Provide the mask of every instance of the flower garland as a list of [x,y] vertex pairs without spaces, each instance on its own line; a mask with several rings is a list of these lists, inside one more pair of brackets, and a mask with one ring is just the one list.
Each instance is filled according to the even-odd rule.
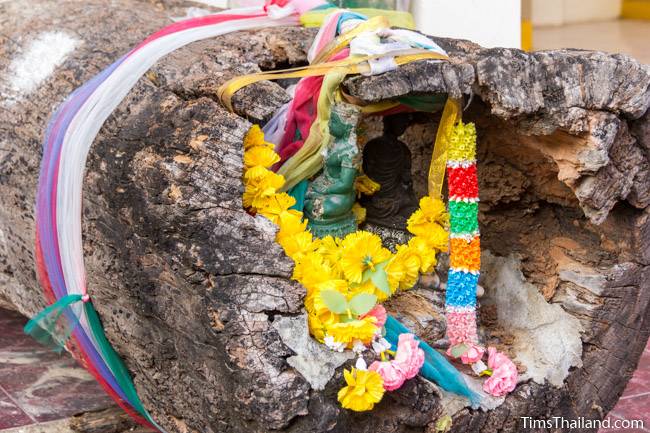
[[476,130],[473,123],[463,124],[461,120],[453,130],[450,139],[447,164],[450,222],[450,266],[447,285],[445,306],[447,327],[446,331],[450,344],[447,354],[460,359],[463,364],[470,364],[477,374],[490,376],[483,385],[484,390],[492,395],[499,396],[505,395],[515,388],[518,376],[516,367],[513,362],[493,348],[488,348],[488,366],[481,361],[486,350],[478,344],[476,313],[477,287],[480,270],[480,236],[478,226],[478,182],[476,162]]
[[447,165],[451,237],[450,244],[450,263],[445,304],[447,324],[447,336],[450,342],[448,354],[461,357],[463,363],[473,363],[480,359],[485,351],[478,344],[476,325],[476,293],[480,267],[480,237],[478,229],[478,186],[475,154],[476,133],[474,125],[460,123],[453,131],[450,141]]
[[[244,139],[244,184],[243,205],[249,212],[264,215],[279,227],[276,239],[295,264],[292,277],[306,288],[305,304],[310,332],[314,338],[336,351],[351,349],[359,355],[369,347],[381,355],[382,362],[376,361],[368,368],[361,356],[355,368],[345,372],[346,387],[342,388],[338,397],[343,407],[358,411],[370,410],[380,400],[385,390],[397,390],[406,380],[416,376],[424,362],[424,353],[412,334],[400,334],[396,352],[390,351],[391,345],[382,336],[382,328],[386,320],[386,311],[381,304],[398,290],[408,290],[414,286],[420,274],[432,272],[436,263],[436,253],[447,250],[449,217],[442,201],[428,197],[421,198],[419,209],[408,219],[407,228],[414,236],[407,244],[397,246],[395,253],[385,248],[377,235],[364,231],[358,231],[340,239],[329,236],[322,239],[314,238],[308,229],[302,213],[291,208],[296,200],[285,192],[278,192],[284,183],[284,177],[268,169],[279,160],[271,143],[265,142],[264,135],[258,126],[252,126]],[[367,178],[361,177],[357,183],[359,191],[369,193],[377,190],[378,185]]]

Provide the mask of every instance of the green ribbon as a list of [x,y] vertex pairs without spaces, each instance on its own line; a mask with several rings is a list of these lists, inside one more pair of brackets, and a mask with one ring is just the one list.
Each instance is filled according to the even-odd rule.
[[61,353],[75,328],[78,324],[80,315],[85,314],[90,330],[91,337],[97,345],[97,349],[131,406],[135,410],[160,431],[164,431],[153,419],[141,402],[127,368],[106,337],[99,317],[91,302],[83,302],[83,295],[74,294],[65,296],[46,308],[29,321],[24,328],[24,332],[40,343],[52,349],[57,353]]
[[28,322],[24,328],[24,332],[32,337],[40,343],[50,348],[57,353],[61,353],[70,337],[77,324],[80,311],[73,311],[74,306],[80,307],[77,303],[82,300],[82,295],[66,295],[43,310]]

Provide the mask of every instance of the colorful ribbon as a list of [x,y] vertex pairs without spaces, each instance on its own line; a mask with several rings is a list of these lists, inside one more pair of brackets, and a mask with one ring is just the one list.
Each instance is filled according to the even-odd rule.
[[[44,144],[36,207],[36,261],[40,280],[47,299],[54,304],[40,314],[26,327],[26,331],[43,341],[61,348],[69,335],[76,346],[72,350],[83,364],[114,399],[140,423],[150,428],[162,431],[143,406],[124,365],[106,339],[99,318],[88,297],[83,259],[81,228],[81,198],[83,175],[87,154],[92,143],[103,123],[144,73],[161,57],[192,42],[236,31],[274,26],[297,25],[301,0],[284,2],[287,13],[275,2],[269,2],[268,8],[252,8],[238,10],[177,22],[155,33],[70,95],[53,116],[48,127]],[[83,302],[82,309],[76,306]]]

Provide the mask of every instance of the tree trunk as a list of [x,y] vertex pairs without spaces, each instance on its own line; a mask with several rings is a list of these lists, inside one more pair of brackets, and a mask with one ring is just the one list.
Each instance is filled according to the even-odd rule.
[[[358,415],[339,408],[336,398],[346,358],[325,354],[307,338],[302,312],[303,288],[290,279],[292,265],[274,240],[274,227],[265,219],[248,215],[241,207],[242,138],[252,123],[266,120],[289,96],[277,83],[261,83],[242,90],[235,98],[236,115],[228,113],[216,100],[215,91],[221,82],[237,74],[304,64],[314,30],[284,28],[227,35],[185,47],[164,58],[143,77],[102,128],[89,156],[84,191],[84,242],[89,289],[111,343],[126,362],[144,404],[158,422],[171,432],[322,432],[411,432],[428,430],[443,414],[453,415],[453,432],[521,432],[523,415],[541,419],[553,416],[601,418],[613,407],[634,370],[650,333],[650,70],[627,56],[570,50],[529,53],[511,49],[485,49],[466,41],[438,39],[453,59],[450,63],[418,62],[377,77],[349,77],[344,84],[350,95],[371,102],[409,94],[474,95],[464,119],[477,122],[485,296],[480,299],[481,338],[511,353],[522,373],[519,387],[493,410],[473,410],[420,377],[388,395],[375,411]],[[28,8],[15,2],[0,3],[0,91],[3,107],[0,116],[0,295],[25,314],[33,315],[45,305],[35,276],[33,207],[42,139],[49,115],[65,96],[153,31],[184,15],[189,2],[59,1],[34,0]],[[442,291],[420,287],[394,298],[389,309],[432,343],[443,336]],[[414,189],[423,193],[439,113],[412,125],[403,137],[413,156]],[[52,54],[30,61],[41,43]],[[380,134],[368,119],[368,134]],[[310,363],[321,369],[315,374],[304,367]]]

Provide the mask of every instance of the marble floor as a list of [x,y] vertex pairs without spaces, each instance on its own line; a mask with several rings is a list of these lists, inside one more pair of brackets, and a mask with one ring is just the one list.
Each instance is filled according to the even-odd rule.
[[639,362],[638,367],[632,378],[628,384],[624,393],[615,407],[608,416],[613,420],[643,420],[644,429],[601,429],[599,433],[650,433],[650,344],[648,344]]
[[646,64],[650,64],[650,21],[632,20],[615,20],[601,22],[573,24],[554,27],[536,27],[533,31],[533,50],[544,50],[558,48],[571,48],[599,50],[614,53],[625,53]]
[[[40,345],[30,337],[24,334],[22,329],[27,320],[22,316],[14,312],[0,308],[0,431],[23,432],[65,431],[58,427],[62,420],[79,413],[107,408],[113,405],[112,401],[90,375],[82,368],[65,352],[60,355]],[[56,426],[56,430],[48,430],[52,426]]]

